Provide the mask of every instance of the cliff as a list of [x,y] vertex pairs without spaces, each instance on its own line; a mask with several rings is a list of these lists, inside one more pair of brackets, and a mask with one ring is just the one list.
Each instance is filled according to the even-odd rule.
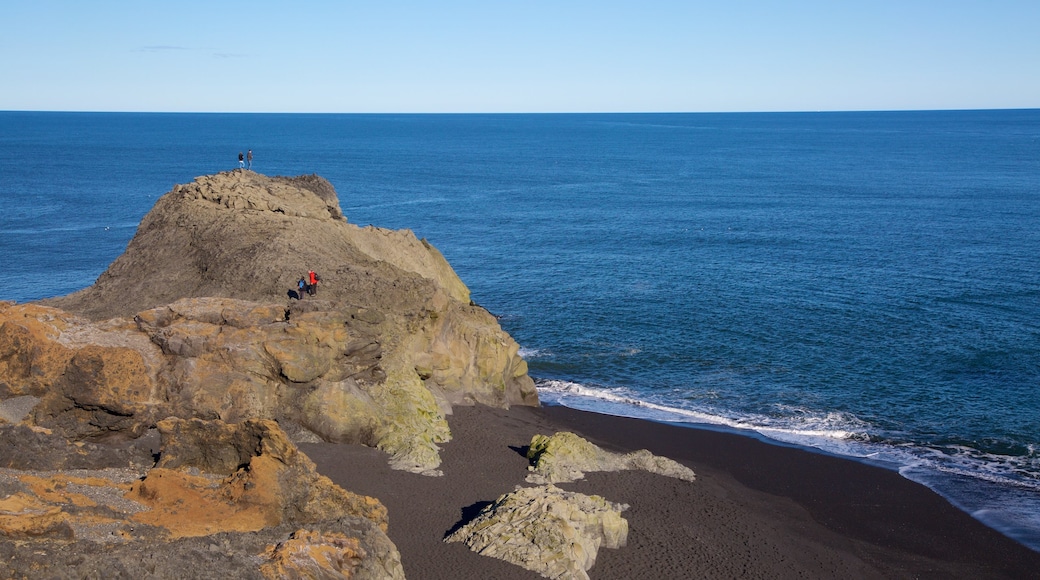
[[[538,405],[537,395],[517,346],[487,311],[471,303],[468,290],[436,248],[409,232],[354,226],[343,217],[334,187],[320,177],[273,178],[240,170],[198,178],[163,195],[144,218],[125,251],[91,286],[73,294],[29,304],[0,302],[0,537],[37,546],[37,551],[2,549],[2,575],[40,571],[73,577],[102,565],[118,576],[175,576],[182,562],[203,559],[216,575],[252,566],[246,577],[401,577],[400,556],[386,535],[387,513],[378,500],[349,493],[319,475],[295,442],[359,443],[385,450],[393,467],[429,475],[439,475],[439,444],[451,439],[446,417],[455,405]],[[295,283],[310,269],[322,276],[315,296],[297,294]],[[165,546],[148,558],[139,558],[142,542]],[[66,556],[42,559],[32,555],[56,551]]]
[[[162,196],[143,220],[126,250],[90,287],[69,295],[36,304],[0,306],[0,398],[31,396],[41,399],[26,420],[77,440],[120,434],[134,438],[166,416],[240,421],[250,418],[277,420],[296,440],[360,443],[385,449],[399,468],[434,474],[439,462],[437,444],[451,437],[444,416],[454,404],[537,405],[537,396],[517,346],[486,310],[470,303],[468,290],[435,247],[407,232],[355,226],[344,219],[333,187],[321,177],[272,178],[242,170],[201,177]],[[316,296],[294,297],[297,280],[310,269],[322,277]]]

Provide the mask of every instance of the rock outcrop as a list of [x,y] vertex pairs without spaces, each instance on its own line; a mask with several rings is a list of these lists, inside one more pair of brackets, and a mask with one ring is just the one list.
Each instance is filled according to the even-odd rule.
[[654,455],[645,449],[625,454],[611,453],[570,432],[558,432],[551,436],[535,435],[528,448],[527,456],[531,464],[527,482],[540,484],[569,482],[582,479],[586,473],[603,471],[642,470],[687,481],[695,481],[695,474],[691,469],[669,458]]
[[[233,422],[254,418],[277,420],[298,440],[362,443],[386,450],[397,468],[433,474],[439,464],[438,445],[451,437],[444,417],[455,404],[537,405],[537,395],[517,346],[486,310],[470,303],[468,290],[437,250],[410,232],[355,227],[343,218],[333,188],[320,177],[272,178],[242,170],[199,178],[162,196],[142,222],[126,250],[91,287],[68,296],[25,305],[0,302],[0,399],[39,397],[26,421],[76,441],[112,436],[137,437],[165,417],[216,419]],[[310,268],[322,275],[317,296],[291,297],[297,279]]]
[[564,491],[550,484],[531,488],[518,487],[515,491],[504,495],[482,510],[475,519],[450,534],[445,542],[464,542],[470,549],[483,555],[501,559],[554,579],[589,580],[587,572],[594,564],[600,547],[619,548],[627,543],[628,523],[620,514],[629,506],[612,503],[600,497]]
[[[231,577],[254,578],[314,577],[337,578],[404,578],[399,552],[386,535],[388,513],[378,500],[346,492],[316,472],[313,464],[273,421],[249,420],[235,424],[213,421],[169,419],[159,422],[160,449],[157,467],[146,469],[123,468],[50,470],[52,460],[41,454],[39,465],[25,464],[18,470],[0,468],[0,547],[0,577],[16,577],[31,571],[33,576],[61,578],[106,577]],[[122,449],[126,454],[139,455],[134,449]]]
[[[451,439],[446,417],[455,405],[538,405],[537,395],[518,347],[487,311],[471,302],[468,290],[435,247],[410,232],[355,226],[344,219],[333,187],[321,177],[271,178],[242,170],[199,178],[162,196],[144,219],[127,248],[91,286],[73,294],[29,304],[0,302],[0,539],[0,577],[180,577],[187,562],[209,577],[402,578],[399,552],[386,535],[388,516],[379,501],[342,490],[315,472],[312,462],[294,446],[296,441],[358,443],[386,450],[394,467],[434,476],[440,463],[438,445]],[[299,296],[295,282],[310,269],[322,275],[316,296]]]
[[[316,472],[314,464],[291,443],[286,435],[273,421],[249,420],[234,424],[215,421],[169,419],[159,422],[158,429],[163,439],[161,455],[157,464],[143,479],[133,485],[126,497],[151,508],[134,516],[135,521],[166,529],[172,538],[209,535],[218,531],[255,531],[288,523],[297,525],[350,516],[362,517],[376,523],[385,533],[388,522],[386,510],[377,500],[347,492]],[[217,483],[205,474],[223,476]]]

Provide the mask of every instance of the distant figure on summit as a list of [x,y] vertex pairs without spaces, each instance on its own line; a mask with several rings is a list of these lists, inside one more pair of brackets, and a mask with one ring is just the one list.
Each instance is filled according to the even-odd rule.
[[253,154],[251,149],[249,149],[247,153],[247,169],[251,169],[251,167],[253,159]]
[[242,152],[239,152],[238,157],[240,168],[244,168],[245,167],[244,160],[244,156]]

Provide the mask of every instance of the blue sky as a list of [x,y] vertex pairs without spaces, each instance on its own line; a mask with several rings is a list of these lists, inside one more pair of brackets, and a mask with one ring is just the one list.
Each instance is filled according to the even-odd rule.
[[209,2],[5,0],[0,5],[0,110],[299,112],[495,112],[760,111],[1021,108],[1040,108],[1040,2],[1035,0],[771,1],[495,1],[273,1]]

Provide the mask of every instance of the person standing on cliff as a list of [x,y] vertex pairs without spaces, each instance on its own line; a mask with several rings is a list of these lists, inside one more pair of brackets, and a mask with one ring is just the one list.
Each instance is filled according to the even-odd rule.
[[312,296],[316,296],[316,289],[320,281],[320,277],[311,269],[308,273],[308,283],[309,281],[307,292]]
[[251,167],[253,159],[253,154],[251,149],[249,149],[247,153],[247,169],[251,169]]
[[244,156],[242,152],[239,152],[238,156],[238,160],[240,165],[240,168],[244,168],[245,164],[244,163]]

